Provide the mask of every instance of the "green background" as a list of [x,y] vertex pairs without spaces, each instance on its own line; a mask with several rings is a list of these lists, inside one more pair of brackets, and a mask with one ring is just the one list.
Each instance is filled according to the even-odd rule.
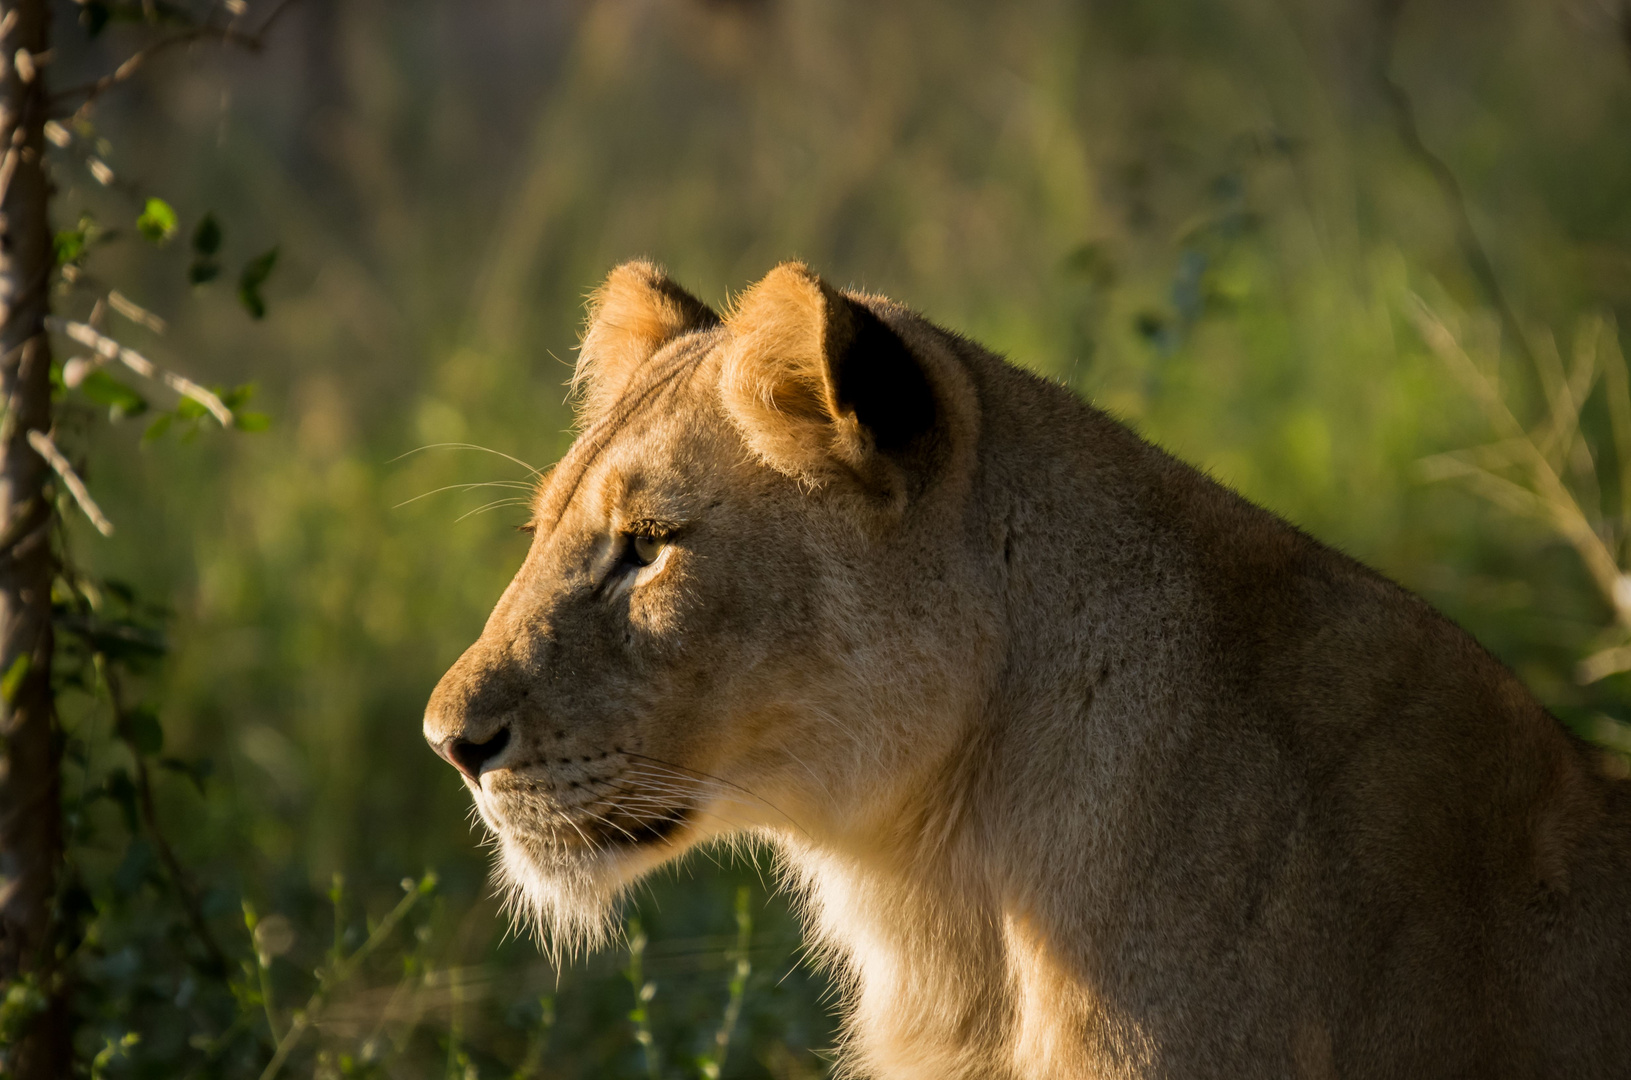
[[[329,940],[325,893],[335,871],[352,883],[354,921],[394,904],[399,879],[434,867],[442,882],[431,954],[465,989],[427,1001],[421,1035],[388,1065],[389,1075],[457,1073],[445,1040],[451,1023],[479,1076],[510,1075],[540,994],[554,994],[561,1016],[542,1075],[642,1075],[618,954],[578,960],[558,974],[527,941],[506,943],[462,785],[419,736],[421,707],[441,673],[472,639],[527,548],[512,488],[446,486],[518,480],[559,456],[571,439],[566,388],[586,295],[619,260],[647,255],[716,307],[785,258],[805,258],[832,282],[884,293],[1073,389],[1226,484],[1427,596],[1513,666],[1560,717],[1602,740],[1624,739],[1625,679],[1578,686],[1572,671],[1614,621],[1569,548],[1547,529],[1422,476],[1419,459],[1491,438],[1480,409],[1424,344],[1409,314],[1419,294],[1483,357],[1502,352],[1501,324],[1457,237],[1453,204],[1403,134],[1381,79],[1386,71],[1409,93],[1424,144],[1453,172],[1504,293],[1533,340],[1569,350],[1582,318],[1620,314],[1631,299],[1631,55],[1616,11],[1584,0],[1409,3],[1392,26],[1384,5],[1313,0],[859,3],[846,0],[351,0],[291,8],[259,55],[208,46],[177,50],[107,96],[94,119],[117,186],[100,185],[84,165],[84,140],[57,158],[59,226],[86,210],[127,233],[151,194],[176,207],[182,232],[164,247],[133,237],[92,252],[85,271],[170,321],[164,336],[113,318],[119,338],[204,383],[256,383],[267,432],[142,439],[147,420],[78,424],[90,486],[119,531],[106,541],[76,521],[75,557],[170,604],[171,655],[142,688],[159,706],[169,752],[214,762],[202,793],[177,776],[160,781],[160,809],[225,938],[243,944],[239,898],[291,918],[297,937],[272,971],[294,989]],[[733,887],[751,883],[756,923],[748,1050],[733,1049],[726,1075],[816,1076],[832,1034],[826,983],[803,963],[785,897],[766,899],[769,865],[697,856],[640,891],[659,1040],[680,1076],[724,1005]],[[144,967],[157,945],[140,918],[160,897],[112,899],[124,849],[110,843],[80,855],[105,911],[106,957],[136,957],[136,969],[104,975],[112,1001],[157,1001],[181,991]],[[117,23],[86,45],[63,5],[57,79],[115,64],[154,32]],[[190,288],[186,236],[207,210],[224,224],[223,280]],[[257,324],[233,296],[236,266],[276,244],[281,253]],[[151,1072],[186,1023],[152,1011],[143,1046],[108,1068]],[[1507,338],[1502,382],[1520,416],[1538,416],[1540,398]],[[1606,475],[1616,474],[1600,393],[1581,421]],[[337,1026],[310,1046],[355,1047],[361,1028]],[[358,990],[350,1007],[377,1018],[382,998]],[[82,290],[59,304],[83,318],[91,300]],[[1605,482],[1599,505],[1618,513],[1618,485]],[[103,1030],[131,1024],[110,1004]]]

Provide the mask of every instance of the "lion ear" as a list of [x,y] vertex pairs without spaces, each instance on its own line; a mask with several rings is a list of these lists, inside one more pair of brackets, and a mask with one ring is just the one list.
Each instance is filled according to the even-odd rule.
[[819,483],[835,470],[849,471],[873,487],[898,488],[901,468],[907,468],[937,424],[936,396],[925,372],[904,341],[865,304],[838,293],[801,263],[784,263],[744,294],[726,323],[733,336],[722,377],[722,394],[727,410],[753,450],[772,467],[801,479]]
[[571,385],[580,394],[584,416],[601,415],[624,391],[637,370],[663,345],[683,333],[719,325],[719,317],[705,304],[674,283],[660,266],[638,259],[618,265],[589,299],[586,327]]

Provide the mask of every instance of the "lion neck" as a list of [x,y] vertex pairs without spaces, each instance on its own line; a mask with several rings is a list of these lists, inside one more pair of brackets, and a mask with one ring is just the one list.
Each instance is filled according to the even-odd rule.
[[[1147,1039],[1093,995],[1090,959],[1059,945],[1082,939],[1081,898],[1094,890],[1095,867],[1114,863],[1114,792],[1125,785],[1147,735],[1123,708],[1116,730],[1088,732],[1112,691],[1105,676],[1153,613],[1101,592],[1106,548],[1125,540],[1095,530],[1125,473],[1150,465],[1138,441],[1058,389],[999,365],[975,373],[987,412],[977,499],[987,518],[970,532],[989,538],[994,595],[1006,598],[1005,632],[986,642],[1004,655],[992,665],[998,672],[944,762],[894,795],[887,822],[833,836],[784,838],[780,845],[804,898],[812,937],[839,974],[849,1007],[848,1061],[863,1075],[899,1077],[1038,1077],[1133,1073],[1147,1056]],[[1034,432],[1081,432],[1074,446],[1051,434],[1046,447],[1024,445]],[[1054,466],[1040,475],[1031,464],[1040,460]]]

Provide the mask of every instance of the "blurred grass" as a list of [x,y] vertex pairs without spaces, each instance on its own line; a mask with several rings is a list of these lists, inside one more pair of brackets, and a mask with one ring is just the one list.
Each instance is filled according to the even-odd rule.
[[[112,168],[182,211],[181,231],[215,211],[230,268],[279,244],[265,324],[250,325],[227,280],[189,291],[182,247],[111,247],[87,266],[171,322],[166,336],[122,325],[129,342],[210,384],[256,380],[273,428],[253,438],[139,441],[139,422],[94,432],[92,487],[121,534],[80,544],[95,567],[174,601],[175,658],[153,679],[170,745],[217,762],[203,796],[179,781],[161,786],[161,810],[200,877],[296,921],[321,926],[323,890],[343,870],[378,911],[404,874],[437,867],[445,895],[440,963],[518,1008],[555,984],[526,943],[503,944],[460,783],[421,743],[418,714],[438,675],[473,637],[526,549],[516,509],[474,510],[508,492],[485,487],[409,500],[446,485],[527,478],[499,454],[427,446],[469,442],[544,467],[570,442],[565,390],[584,296],[617,260],[650,254],[716,305],[785,257],[807,258],[832,280],[888,294],[1068,385],[1243,493],[1421,592],[1474,632],[1572,724],[1607,738],[1626,731],[1626,676],[1581,687],[1572,673],[1613,617],[1565,543],[1453,486],[1423,484],[1416,461],[1486,439],[1484,416],[1423,342],[1409,315],[1411,294],[1456,313],[1469,347],[1501,355],[1500,328],[1434,179],[1402,141],[1377,77],[1385,70],[1410,93],[1425,144],[1452,169],[1508,299],[1527,325],[1566,337],[1583,315],[1624,313],[1631,296],[1631,203],[1626,200],[1631,64],[1613,10],[1584,2],[1411,3],[1391,34],[1378,5],[1258,0],[867,4],[807,0],[359,1],[295,8],[263,57],[191,53],[102,106]],[[754,873],[695,859],[637,899],[660,985],[652,1010],[663,1039],[709,1034],[723,1005],[731,891]],[[637,1074],[617,958],[598,958],[560,978],[557,1075]],[[799,974],[777,993],[768,980],[749,989],[750,1046],[726,1075],[804,1076],[831,1035],[816,977]],[[142,201],[65,163],[58,206],[130,228]],[[524,1055],[519,1029],[485,996],[468,1033],[488,1076]],[[128,52],[136,31],[119,29],[60,58],[63,79]],[[794,924],[779,902],[759,924],[777,964],[794,964]],[[1533,420],[1542,397],[1505,341],[1504,385]],[[1599,394],[1581,416],[1587,441],[1608,445],[1607,412]]]

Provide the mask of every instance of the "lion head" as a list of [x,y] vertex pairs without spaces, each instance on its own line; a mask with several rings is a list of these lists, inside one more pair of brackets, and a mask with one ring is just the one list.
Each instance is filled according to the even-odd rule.
[[500,849],[501,874],[521,912],[558,945],[594,944],[620,891],[646,871],[711,838],[757,836],[810,847],[843,836],[850,851],[904,830],[932,829],[951,810],[932,797],[992,677],[995,591],[990,577],[1003,541],[967,509],[979,422],[970,372],[956,357],[969,345],[884,300],[836,291],[798,263],[778,266],[723,319],[647,262],[618,267],[594,295],[575,379],[581,402],[580,438],[539,484],[532,507],[530,552],[475,642],[438,683],[424,717],[425,738],[460,771]]

